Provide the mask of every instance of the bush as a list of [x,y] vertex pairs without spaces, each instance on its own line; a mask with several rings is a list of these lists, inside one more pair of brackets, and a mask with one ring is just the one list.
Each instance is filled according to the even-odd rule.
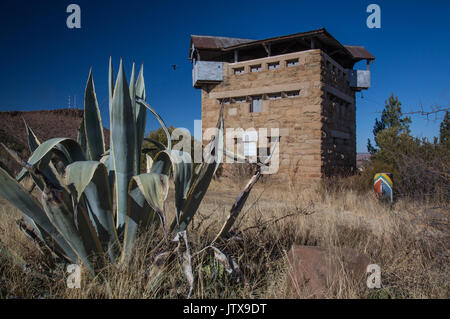
[[388,172],[393,174],[394,190],[394,196],[400,196],[420,200],[427,200],[448,201],[450,198],[450,168],[449,164],[450,156],[448,145],[437,143],[432,143],[424,139],[414,138],[406,132],[398,134],[397,128],[391,127],[379,133],[377,138],[380,148],[371,158],[369,164],[362,173],[364,181],[373,182],[373,177],[375,173]]

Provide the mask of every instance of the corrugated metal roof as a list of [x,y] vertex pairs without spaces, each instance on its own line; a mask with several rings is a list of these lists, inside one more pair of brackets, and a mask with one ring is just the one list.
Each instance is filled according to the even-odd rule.
[[375,60],[375,57],[367,50],[362,46],[355,46],[345,45],[346,49],[352,54],[355,60],[360,60],[364,59],[371,60]]
[[[330,35],[328,33],[324,28],[319,29],[305,32],[304,32],[292,34],[290,35],[280,36],[258,40],[247,43],[238,44],[224,48],[226,50],[232,50],[236,49],[255,45],[259,45],[264,43],[268,43],[286,40],[300,38],[304,38],[308,37],[317,36],[321,34],[325,34],[329,37],[334,38]],[[337,40],[335,42],[339,43]]]
[[191,35],[191,43],[190,48],[189,57],[191,57],[192,51],[193,46],[198,49],[220,50],[227,47],[245,43],[253,42],[256,40],[250,39],[246,39],[226,37],[208,36],[195,35]]
[[255,41],[256,40],[248,39],[234,38],[226,37],[204,36],[195,35],[191,35],[191,40],[196,48],[207,49],[219,49],[241,44]]
[[307,39],[316,38],[321,42],[348,56],[355,61],[359,61],[363,59],[373,60],[376,58],[362,46],[353,46],[343,45],[332,36],[324,27],[320,29],[304,32],[288,35],[275,37],[259,40],[244,39],[238,38],[223,37],[207,36],[191,35],[191,43],[189,55],[191,57],[193,45],[197,49],[203,49],[227,51],[278,42],[297,39]]

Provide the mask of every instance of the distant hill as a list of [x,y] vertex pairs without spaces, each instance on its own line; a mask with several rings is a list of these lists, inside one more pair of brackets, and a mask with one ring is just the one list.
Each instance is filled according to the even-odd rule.
[[[41,143],[49,139],[57,137],[67,137],[77,140],[78,131],[83,115],[83,110],[75,109],[59,109],[55,110],[31,111],[18,111],[0,112],[0,142],[15,150],[24,158],[28,158],[30,154],[28,147],[27,137],[25,127],[23,120],[24,119],[34,132]],[[21,168],[1,147],[0,152],[0,165],[9,171],[15,173]],[[109,131],[105,128],[105,142],[109,145]]]

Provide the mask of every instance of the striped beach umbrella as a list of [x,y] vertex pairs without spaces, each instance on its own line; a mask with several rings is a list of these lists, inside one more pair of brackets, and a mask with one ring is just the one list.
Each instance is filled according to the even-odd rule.
[[393,187],[392,174],[390,173],[377,173],[374,177],[374,188],[375,192],[381,199],[386,200],[393,201]]

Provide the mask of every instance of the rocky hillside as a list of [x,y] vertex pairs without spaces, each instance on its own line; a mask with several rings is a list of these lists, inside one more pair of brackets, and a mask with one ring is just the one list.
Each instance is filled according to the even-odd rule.
[[[23,118],[35,133],[38,139],[42,142],[55,137],[65,137],[77,139],[78,130],[83,116],[83,110],[73,109],[59,109],[55,110],[33,111],[24,112],[20,111],[0,112],[0,141],[16,151],[25,159],[30,155],[27,142],[27,137]],[[0,150],[0,165],[4,168],[11,172],[17,172],[20,167],[10,157],[2,147]],[[105,129],[105,140],[109,145],[109,131]]]

